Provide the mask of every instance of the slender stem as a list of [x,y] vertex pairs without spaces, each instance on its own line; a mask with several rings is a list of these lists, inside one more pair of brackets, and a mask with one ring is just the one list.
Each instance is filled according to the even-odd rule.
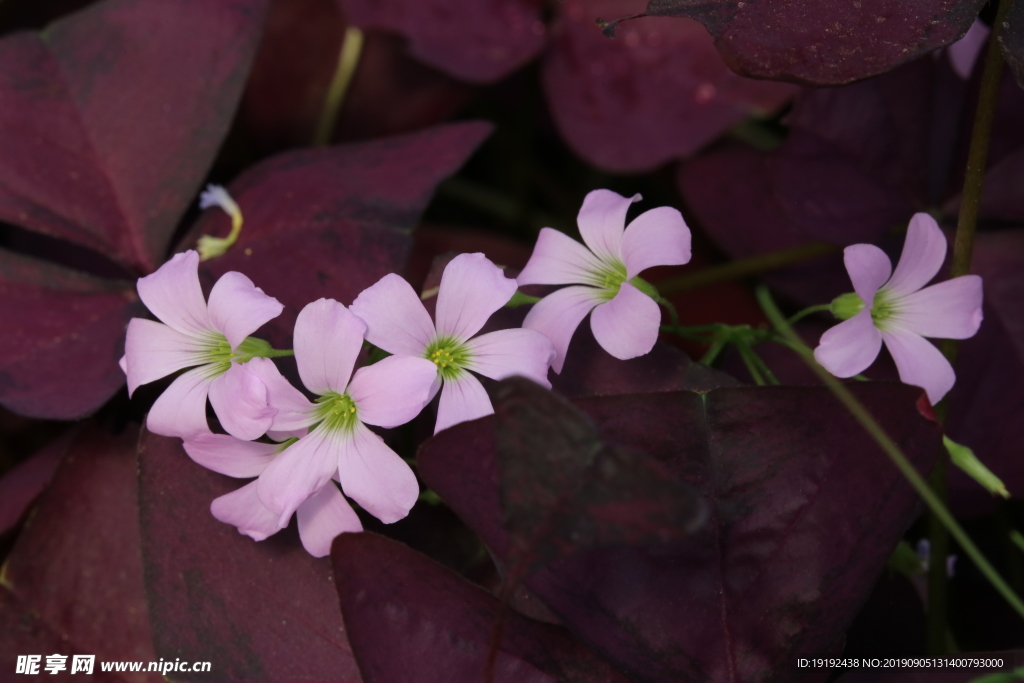
[[284,349],[280,350],[276,349],[272,349],[265,357],[269,358],[282,357],[294,357],[294,350],[290,349]]
[[348,27],[345,32],[339,54],[338,64],[328,90],[325,102],[313,140],[313,146],[325,146],[333,139],[336,122],[347,91],[357,68],[361,54],[364,41],[363,33],[357,27]]
[[766,382],[759,369],[755,360],[752,358],[753,354],[750,348],[745,344],[737,342],[736,347],[747,369],[754,381],[759,386],[764,386]]
[[830,311],[831,309],[831,304],[822,304],[809,307],[790,317],[787,322],[791,325],[804,318],[815,313]]
[[712,343],[709,349],[699,361],[700,364],[707,365],[711,365],[717,358],[726,345],[726,342],[719,340]]
[[[1003,70],[1003,60],[1000,49],[1000,34],[1012,0],[1001,0],[987,49],[971,138],[952,257],[951,278],[969,274],[978,215],[994,117]],[[934,512],[928,518],[928,531],[930,546],[928,589],[929,596],[927,645],[930,653],[940,654],[946,651],[948,627],[948,579],[945,568],[945,559],[949,552],[949,535],[942,520]],[[948,499],[948,482],[949,456],[943,448],[929,477],[931,488],[942,502]],[[942,351],[951,364],[957,356],[957,341],[948,339],[941,344]],[[943,401],[937,408],[937,415],[942,422],[948,410],[948,401]]]
[[658,283],[658,290],[664,294],[680,292],[695,289],[720,282],[727,281],[771,271],[786,266],[813,259],[837,251],[838,247],[823,243],[811,243],[733,261],[729,263],[702,269],[698,271],[666,280]]
[[682,329],[677,311],[674,305],[668,300],[660,296],[655,300],[669,311],[670,317],[674,330],[678,331]]
[[[997,591],[1020,616],[1024,619],[1024,603],[987,560],[951,514],[943,502],[938,498],[895,443],[864,406],[845,386],[814,361],[812,350],[806,346],[789,326],[771,298],[766,287],[760,286],[757,291],[757,298],[763,309],[780,334],[789,340],[812,369],[889,457],[934,514],[945,526],[953,537]],[[941,563],[945,568],[945,557]]]

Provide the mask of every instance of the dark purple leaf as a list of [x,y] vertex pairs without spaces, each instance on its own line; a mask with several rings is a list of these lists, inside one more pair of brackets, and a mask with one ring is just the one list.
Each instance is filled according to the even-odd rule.
[[1003,56],[1010,67],[1019,85],[1024,89],[1024,8],[1018,3],[1013,3],[1009,9],[999,39]]
[[0,193],[0,219],[92,248],[144,273],[161,264],[169,239],[186,207],[191,203],[231,121],[261,29],[266,0],[183,0],[173,3],[155,3],[138,0],[108,0],[59,21],[40,33],[20,33],[0,41],[0,60],[6,65],[0,78],[0,94],[6,103],[0,114]]
[[42,448],[30,457],[7,472],[0,479],[0,537],[15,528],[35,499],[45,490],[58,466],[76,436],[77,431],[72,430]]
[[561,22],[551,50],[543,66],[544,84],[551,110],[563,136],[576,153],[596,166],[618,172],[648,171],[673,158],[691,154],[750,115],[763,115],[778,109],[798,91],[793,85],[745,79],[729,70],[719,56],[706,30],[695,22],[652,17],[623,25],[615,42],[603,36],[595,19],[641,10],[644,0],[569,0],[561,5]]
[[701,528],[707,520],[707,510],[693,488],[672,476],[660,463],[634,451],[609,446],[599,437],[592,422],[572,404],[524,378],[511,378],[500,383],[495,393],[496,428],[504,528],[508,529],[511,544],[507,555],[512,585],[541,566],[587,549],[609,545],[655,545],[682,540]]
[[493,683],[545,683],[558,680],[568,683],[626,683],[627,679],[572,637],[564,628],[536,621],[509,610],[501,610],[498,599],[405,546],[386,538],[366,532],[339,536],[334,543],[332,557],[337,588],[353,648],[366,683],[443,683],[483,681],[485,664],[496,620],[502,619],[502,634],[494,670]]
[[[244,173],[229,189],[246,218],[240,239],[226,254],[206,262],[201,270],[212,280],[228,271],[239,271],[252,277],[256,285],[285,304],[286,312],[269,325],[274,343],[290,347],[294,318],[305,305],[324,296],[348,304],[363,290],[388,273],[402,270],[411,242],[409,235],[439,182],[456,171],[491,130],[487,123],[471,122],[444,126],[409,135],[335,147],[282,154]],[[206,211],[191,234],[226,235],[230,221],[221,210]]]
[[[83,430],[71,448],[32,518],[27,523],[5,564],[4,585],[66,644],[60,649],[96,655],[97,660],[155,661],[146,597],[143,586],[135,476],[135,451],[138,432],[131,428],[116,436],[108,435],[93,425]],[[125,675],[127,681],[160,681],[158,674]]]
[[854,3],[835,3],[828,0],[762,0],[755,2],[735,0],[649,0],[645,16],[685,17],[701,21],[716,40],[716,45],[728,65],[738,73],[753,77],[786,80],[814,85],[839,85],[879,74],[957,40],[965,34],[984,4],[984,0],[864,0]]
[[293,527],[258,543],[210,515],[211,500],[240,487],[243,483],[201,468],[186,455],[179,440],[145,433],[139,446],[139,517],[143,534],[142,553],[156,651],[162,658],[212,662],[218,681],[321,681],[333,683],[353,683],[360,680],[333,589],[329,562],[310,556],[300,544]]
[[124,331],[129,319],[143,310],[134,290],[128,283],[98,279],[67,269],[0,250],[0,295],[5,305],[5,315],[0,330],[0,403],[21,414],[50,419],[75,419],[93,412],[124,384],[124,374],[117,364],[124,347]]
[[480,0],[468,3],[455,3],[445,0],[337,0],[344,16],[360,28],[376,28],[398,33],[408,39],[410,53],[425,63],[466,81],[477,83],[493,83],[522,66],[540,52],[543,45],[546,31],[541,19],[541,3],[537,0]]
[[[632,675],[647,681],[709,680],[721,681],[793,680],[796,654],[833,652],[918,507],[915,494],[880,450],[825,388],[754,387],[717,389],[704,394],[686,392],[583,399],[575,402],[593,419],[603,439],[649,453],[701,493],[711,507],[709,525],[688,540],[661,548],[618,548],[591,550],[551,564],[528,579],[526,583],[572,630]],[[495,451],[495,419],[489,418],[447,429],[421,448],[418,461],[423,478],[484,540],[500,559],[505,557],[511,544],[500,523],[499,474]],[[880,384],[851,387],[921,471],[929,468],[939,449],[938,430],[916,411],[917,388]]]

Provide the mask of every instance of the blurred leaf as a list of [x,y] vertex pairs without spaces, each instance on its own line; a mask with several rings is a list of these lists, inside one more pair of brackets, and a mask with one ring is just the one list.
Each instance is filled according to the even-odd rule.
[[78,430],[72,430],[58,437],[0,477],[0,537],[14,529],[32,503],[46,488],[67,451],[74,441]]
[[854,3],[836,3],[829,0],[765,0],[754,2],[739,0],[649,0],[645,16],[686,17],[700,21],[716,39],[716,45],[727,63],[738,73],[752,77],[793,81],[813,85],[837,85],[879,74],[958,39],[966,33],[986,0],[964,0],[952,3],[944,0],[920,0],[909,5],[891,0],[864,0]]
[[493,83],[520,67],[540,52],[544,44],[545,28],[541,20],[541,2],[537,0],[479,0],[467,3],[453,3],[447,0],[337,0],[343,14],[354,25],[363,29],[381,29],[397,33],[408,39],[410,53],[423,62],[463,80],[475,83]]
[[107,0],[56,22],[42,32],[19,33],[0,40],[0,95],[5,101],[0,118],[0,219],[97,250],[140,272],[149,272],[162,262],[169,239],[186,207],[191,204],[232,120],[261,29],[266,0],[180,0],[174,3],[146,2],[142,0]]
[[977,457],[969,447],[959,444],[944,436],[943,443],[950,456],[951,462],[973,479],[993,495],[997,495],[1009,499],[1010,495],[1002,481],[989,470]]
[[144,311],[129,283],[99,279],[57,266],[0,250],[0,292],[5,308],[4,322],[0,327],[0,403],[21,414],[49,419],[73,419],[88,415],[108,400],[124,383],[125,377],[117,362],[124,350],[124,332],[129,318]]
[[209,511],[212,499],[241,487],[242,483],[201,468],[186,455],[179,440],[144,433],[139,446],[139,515],[142,531],[142,556],[156,651],[161,658],[212,662],[218,681],[321,681],[335,683],[354,683],[360,680],[332,586],[330,563],[309,555],[300,544],[293,527],[258,543],[215,519]]
[[334,542],[332,557],[336,583],[354,651],[366,683],[444,683],[481,681],[496,621],[501,618],[503,629],[494,671],[493,683],[535,683],[561,681],[568,683],[626,683],[627,679],[573,638],[564,628],[536,621],[509,610],[502,610],[495,597],[396,541],[366,532],[340,535]]
[[496,392],[495,407],[503,521],[511,540],[507,561],[512,585],[542,566],[589,548],[611,545],[655,545],[682,540],[701,528],[707,522],[707,510],[693,488],[677,479],[652,458],[624,449],[608,446],[599,437],[592,422],[572,404],[528,380],[516,377],[501,381]]
[[[41,636],[47,630],[60,637],[58,649],[38,654],[95,654],[98,661],[122,660],[155,661],[139,546],[140,542],[135,481],[135,451],[138,432],[132,428],[114,437],[93,426],[87,426],[75,440],[38,507],[18,539],[4,567],[3,583],[23,606],[21,616],[14,620],[14,633],[4,633],[0,643],[18,635],[23,625]],[[163,680],[156,674],[124,674],[122,679],[137,682]],[[13,654],[35,654],[25,650]]]
[[[796,654],[833,651],[919,506],[915,494],[873,442],[824,388],[753,387],[716,389],[703,394],[684,392],[581,399],[574,403],[592,418],[604,440],[646,452],[699,491],[710,507],[709,525],[687,540],[657,548],[621,547],[586,551],[539,570],[525,582],[570,629],[633,676],[648,681],[706,680],[711,681],[764,680],[790,671]],[[499,558],[507,557],[512,542],[500,522],[500,480],[496,449],[496,418],[487,418],[445,430],[421,448],[418,459],[422,477],[481,537]],[[937,426],[921,417],[914,404],[920,390],[900,385],[860,384],[850,387],[921,470],[927,471],[939,450]]]
[[[201,271],[210,281],[231,270],[246,273],[266,292],[286,305],[285,313],[267,325],[274,344],[290,348],[295,317],[306,304],[324,296],[348,304],[363,290],[388,273],[402,270],[411,242],[409,235],[439,182],[456,171],[490,132],[490,125],[476,121],[439,127],[403,136],[313,150],[304,150],[281,154],[245,172],[228,188],[246,218],[238,241],[225,255],[205,262]],[[183,246],[190,247],[199,234],[226,235],[229,219],[222,211],[206,211]]]
[[598,167],[617,172],[646,172],[672,159],[692,154],[750,115],[768,115],[789,100],[799,90],[793,85],[752,80],[735,75],[722,61],[707,31],[696,22],[666,18],[652,18],[622,25],[614,42],[603,35],[595,19],[642,10],[644,0],[569,0],[560,6],[560,22],[552,46],[543,64],[544,85],[554,118],[565,140],[576,153]]

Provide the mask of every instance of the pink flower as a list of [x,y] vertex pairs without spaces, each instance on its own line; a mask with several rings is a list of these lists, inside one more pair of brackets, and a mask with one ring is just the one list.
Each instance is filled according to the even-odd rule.
[[649,353],[658,338],[661,315],[652,287],[636,276],[651,266],[686,264],[691,258],[691,236],[681,214],[670,206],[647,210],[625,227],[626,214],[630,204],[640,199],[640,195],[626,198],[608,190],[595,190],[586,196],[577,219],[584,246],[562,233],[550,228],[542,229],[530,260],[517,278],[518,286],[534,284],[575,285],[558,290],[536,303],[524,321],[524,327],[539,331],[552,340],[556,353],[552,366],[557,373],[561,371],[572,335],[585,316],[592,311],[591,327],[598,343],[612,356],[625,360]]
[[541,333],[524,329],[501,330],[474,337],[491,315],[511,299],[517,288],[515,281],[507,277],[481,253],[457,255],[445,268],[437,295],[436,325],[410,285],[398,275],[390,274],[362,292],[352,304],[352,311],[367,323],[367,340],[389,353],[428,359],[436,367],[430,397],[441,391],[435,433],[455,424],[492,414],[493,408],[481,383],[471,371],[496,380],[520,374],[550,389],[547,373],[553,353],[550,341]]
[[352,372],[367,328],[363,322],[335,300],[321,299],[306,306],[297,317],[294,334],[295,357],[302,383],[319,398],[312,404],[298,390],[286,381],[269,358],[253,358],[245,368],[266,385],[269,403],[277,410],[271,428],[277,432],[309,428],[309,432],[268,464],[259,477],[256,490],[262,504],[276,516],[278,527],[286,526],[293,512],[337,476],[345,494],[387,524],[405,517],[418,498],[420,488],[410,467],[365,425],[394,427],[413,419],[428,401],[436,366],[422,358],[392,357]]
[[209,431],[206,416],[206,401],[208,396],[225,429],[239,438],[252,439],[262,435],[269,426],[274,411],[267,406],[265,390],[257,380],[241,370],[238,363],[246,361],[267,345],[247,336],[281,313],[284,307],[275,299],[266,295],[245,276],[236,272],[225,273],[212,288],[208,304],[204,299],[198,276],[199,255],[191,250],[176,255],[152,274],[139,279],[137,286],[141,300],[161,322],[137,318],[131,320],[127,330],[125,355],[122,360],[130,395],[140,386],[186,368],[194,368],[176,378],[154,403],[147,419],[147,428],[156,434],[186,438]]
[[[270,444],[240,440],[227,435],[204,433],[184,442],[184,447],[190,457],[199,464],[219,473],[238,478],[258,477],[271,462],[289,447],[291,441],[281,444]],[[332,540],[340,533],[362,531],[362,526],[358,517],[336,486],[329,483],[301,503],[296,510],[300,539],[307,552],[316,557],[329,555]],[[258,497],[256,481],[252,481],[239,489],[214,500],[211,505],[211,513],[219,521],[236,526],[240,532],[259,542],[280,531],[279,516],[265,507]]]
[[901,258],[894,273],[889,259],[881,249],[865,243],[845,248],[844,261],[856,292],[838,297],[832,304],[833,312],[845,321],[824,333],[814,354],[818,362],[835,376],[846,378],[862,372],[876,359],[884,340],[904,383],[924,388],[932,404],[936,404],[953,386],[956,378],[952,367],[939,350],[923,338],[966,339],[976,334],[982,320],[982,281],[978,275],[968,275],[925,287],[942,266],[946,251],[946,238],[932,217],[918,212],[911,220]]

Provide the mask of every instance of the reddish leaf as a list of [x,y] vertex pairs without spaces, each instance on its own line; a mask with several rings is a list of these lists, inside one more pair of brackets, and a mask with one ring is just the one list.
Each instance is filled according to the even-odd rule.
[[1006,17],[1000,37],[1000,45],[1003,55],[1011,69],[1019,85],[1024,89],[1024,8],[1018,4],[1011,4]]
[[876,75],[957,40],[967,33],[985,0],[953,2],[946,0],[865,0],[855,3],[834,3],[829,0],[770,0],[755,2],[739,0],[649,0],[645,16],[687,17],[702,22],[716,39],[716,45],[728,65],[738,73],[759,78],[787,80],[815,85],[837,85]]
[[463,80],[478,83],[490,83],[498,80],[522,66],[539,52],[544,42],[545,28],[541,20],[541,3],[536,0],[479,0],[469,3],[455,3],[445,0],[337,0],[344,15],[360,28],[376,28],[399,33],[409,40],[411,54],[426,63]]
[[[714,681],[793,680],[796,654],[831,652],[863,601],[918,506],[915,494],[870,438],[824,388],[753,387],[717,389],[702,395],[688,392],[583,399],[576,402],[595,421],[604,439],[648,452],[699,491],[711,507],[709,526],[688,540],[659,549],[625,548],[594,550],[550,564],[527,580],[527,585],[574,631],[633,676],[650,681],[707,680]],[[424,480],[479,534],[500,559],[506,556],[510,542],[500,523],[494,418],[488,418],[448,429],[420,448],[419,463]],[[919,415],[914,405],[919,389],[890,385],[856,385],[851,387],[920,469],[927,470],[939,449],[938,429]],[[543,433],[550,426],[540,423],[531,428]]]
[[503,619],[502,635],[494,671],[493,683],[538,683],[558,680],[568,683],[626,683],[627,679],[573,638],[564,628],[536,621],[509,610],[503,612],[493,596],[405,546],[383,537],[364,532],[337,537],[332,552],[335,580],[354,651],[366,683],[441,683],[481,681],[496,619]]
[[641,10],[644,0],[570,0],[562,5],[560,30],[544,66],[544,84],[555,120],[568,144],[582,157],[602,168],[618,172],[648,171],[671,159],[689,155],[748,116],[768,113],[778,108],[795,94],[798,89],[788,84],[754,81],[736,75],[722,62],[706,30],[696,22],[653,17],[624,25],[615,42],[602,35],[595,18]]
[[[409,135],[317,150],[305,150],[280,155],[246,172],[229,188],[246,218],[239,242],[224,255],[206,262],[202,272],[213,278],[232,270],[248,274],[260,288],[286,305],[286,312],[270,324],[272,340],[289,347],[295,316],[308,303],[325,296],[348,304],[363,290],[388,273],[401,270],[408,253],[411,232],[438,182],[456,171],[490,131],[490,126],[477,121],[440,127]],[[199,233],[222,235],[228,231],[229,218],[218,210],[206,212],[192,232],[193,240]]]
[[125,326],[130,318],[142,310],[133,288],[127,283],[96,279],[58,266],[0,251],[0,295],[5,303],[5,316],[0,328],[0,401],[14,411],[29,416],[54,419],[75,419],[93,412],[124,384],[124,375],[117,363],[123,352]]
[[77,432],[71,431],[61,436],[3,475],[0,479],[0,536],[10,531],[16,526],[35,499],[45,490],[62,459],[74,440]]
[[167,243],[184,209],[191,203],[231,121],[260,32],[266,0],[182,0],[173,4],[135,0],[108,0],[59,21],[41,33],[20,33],[0,41],[0,60],[6,65],[0,76],[0,95],[5,101],[0,118],[0,160],[0,218],[37,231],[63,238],[105,253],[142,272],[154,269],[163,259]]
[[[155,661],[143,584],[135,481],[135,449],[138,432],[131,429],[113,437],[94,427],[87,427],[75,441],[33,517],[29,520],[9,556],[3,577],[5,586],[65,642],[59,652],[71,651],[97,655],[97,660]],[[142,673],[123,677],[135,681],[160,681],[160,676]]]
[[360,681],[332,586],[330,565],[324,560],[310,557],[291,528],[258,544],[210,515],[210,501],[240,487],[242,483],[204,469],[187,457],[179,440],[145,433],[139,447],[139,516],[143,533],[142,554],[156,650],[162,658],[212,662],[218,680],[355,682]]

